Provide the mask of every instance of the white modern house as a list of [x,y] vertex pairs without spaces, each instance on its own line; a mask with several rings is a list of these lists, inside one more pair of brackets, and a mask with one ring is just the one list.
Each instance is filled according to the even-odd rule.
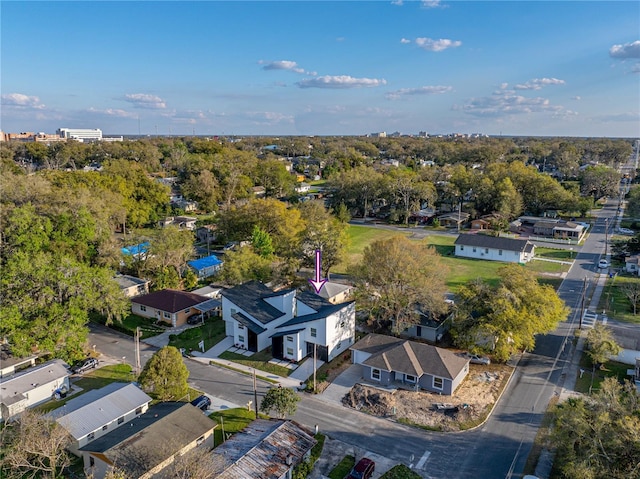
[[258,281],[251,281],[222,292],[222,317],[226,324],[226,334],[232,337],[234,344],[247,350],[257,352],[271,346],[273,357],[297,361],[315,352],[319,360],[329,361],[349,348],[353,343],[355,335],[355,305],[353,301],[337,304],[333,304],[316,294],[288,289],[275,292]]
[[70,372],[66,363],[58,358],[24,370],[12,376],[2,378],[0,390],[0,419],[4,421],[28,408],[46,401],[52,398],[57,390],[63,389],[70,390],[69,380]]
[[456,256],[486,260],[519,263],[523,264],[532,260],[535,254],[535,245],[531,242],[527,240],[502,237],[497,237],[481,234],[460,234],[454,243]]
[[93,390],[72,399],[63,406],[49,413],[49,417],[54,419],[73,436],[73,442],[68,448],[74,455],[81,456],[79,449],[146,412],[152,399],[133,383],[126,383],[114,382],[102,388]]

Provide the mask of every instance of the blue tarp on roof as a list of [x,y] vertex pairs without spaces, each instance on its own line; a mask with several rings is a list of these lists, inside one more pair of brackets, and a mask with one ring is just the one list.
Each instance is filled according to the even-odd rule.
[[134,245],[121,248],[122,254],[129,256],[135,256],[144,253],[148,252],[150,244],[149,242],[145,242],[137,245]]
[[201,270],[212,267],[221,265],[222,261],[218,259],[214,254],[210,256],[195,260],[188,261],[188,264],[192,267],[197,270]]

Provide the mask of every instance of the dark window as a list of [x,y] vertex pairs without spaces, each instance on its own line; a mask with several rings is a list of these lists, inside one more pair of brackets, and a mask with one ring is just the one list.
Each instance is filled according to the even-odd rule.
[[123,416],[119,418],[118,417],[117,424],[122,424],[124,421],[124,416]]

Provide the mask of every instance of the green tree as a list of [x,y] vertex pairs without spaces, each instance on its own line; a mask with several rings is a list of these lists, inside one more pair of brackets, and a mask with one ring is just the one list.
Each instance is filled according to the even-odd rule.
[[71,360],[81,357],[88,332],[86,325],[89,319],[89,312],[96,311],[106,316],[108,322],[120,319],[128,308],[126,299],[113,279],[113,273],[108,269],[90,266],[65,255],[43,252],[32,254],[18,252],[12,256],[0,270],[0,284],[4,295],[0,304],[0,335],[8,339],[15,354],[25,356],[37,351],[52,353],[61,358]]
[[559,322],[567,318],[568,310],[551,286],[538,284],[536,274],[513,263],[499,269],[500,284],[493,286],[481,280],[462,286],[458,292],[456,302],[458,310],[451,332],[457,345],[464,348],[492,350],[496,359],[506,362],[515,352],[534,348],[536,335],[549,332],[555,329]]
[[225,257],[224,265],[219,275],[220,279],[224,282],[231,285],[237,285],[251,280],[255,280],[263,282],[269,282],[272,277],[272,264],[271,260],[256,254],[252,246],[246,246],[226,252]]
[[581,190],[584,195],[592,196],[596,200],[606,196],[613,197],[617,197],[620,180],[620,175],[616,169],[601,165],[587,167],[580,176],[581,186]]
[[597,323],[594,327],[588,331],[586,340],[587,354],[595,365],[601,365],[608,361],[610,357],[618,354],[622,350],[615,340],[610,329],[601,323]]
[[309,267],[315,267],[315,250],[322,250],[322,276],[328,279],[330,269],[341,262],[345,256],[348,245],[348,224],[341,222],[327,211],[321,203],[315,202],[307,202],[300,205],[301,216],[305,219],[306,226],[302,235],[301,249],[304,257],[303,264]]
[[263,258],[271,258],[274,252],[272,240],[270,235],[265,231],[261,229],[258,225],[254,225],[251,242],[254,250],[257,254]]
[[633,281],[623,283],[619,288],[626,298],[630,301],[634,315],[638,314],[637,313],[637,308],[640,301],[640,282],[636,280],[631,280]]
[[158,351],[149,359],[139,377],[139,382],[145,390],[153,393],[156,398],[162,401],[179,400],[187,394],[188,390],[188,382],[189,372],[182,358],[179,350],[172,346],[165,346]]
[[7,423],[0,434],[3,453],[0,469],[2,477],[14,479],[26,479],[45,478],[58,479],[64,468],[71,464],[71,459],[66,449],[72,443],[72,438],[68,432],[55,421],[32,409],[27,409],[21,413],[17,420]]
[[566,479],[626,479],[638,476],[640,460],[640,419],[637,414],[640,409],[640,396],[631,382],[627,381],[622,385],[614,378],[606,378],[601,384],[601,389],[589,398],[571,398],[559,404],[554,411],[554,422],[550,442],[556,450],[555,466],[559,472],[559,477]]
[[437,318],[446,311],[445,294],[446,269],[435,249],[419,242],[411,241],[402,236],[398,236],[388,239],[375,241],[364,249],[362,262],[353,269],[352,273],[358,284],[357,297],[359,306],[365,310],[370,311],[371,319],[381,327],[392,326],[395,332],[400,332],[419,320],[419,311]]
[[635,185],[629,189],[626,199],[627,199],[626,210],[627,214],[633,218],[640,218],[640,186]]
[[279,387],[269,389],[269,390],[263,398],[260,406],[260,410],[269,414],[274,410],[279,418],[283,418],[287,415],[294,415],[297,409],[297,403],[300,399],[297,393],[291,388],[284,388],[279,386]]
[[187,261],[193,256],[194,250],[193,242],[194,240],[193,232],[186,230],[182,230],[172,224],[155,231],[151,239],[146,262],[146,267],[149,274],[154,281],[161,283],[160,278],[165,277],[165,286],[168,278],[174,278],[170,281],[172,284],[176,281],[180,282],[181,274],[186,268]]
[[194,174],[190,175],[184,182],[181,187],[183,193],[185,197],[198,202],[199,208],[209,212],[216,211],[220,193],[218,181],[212,172],[206,169]]

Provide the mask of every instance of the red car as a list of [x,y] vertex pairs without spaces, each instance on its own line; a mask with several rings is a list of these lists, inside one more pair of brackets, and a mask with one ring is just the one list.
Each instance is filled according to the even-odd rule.
[[345,479],[370,479],[375,469],[375,462],[370,459],[366,458],[362,458],[353,468],[349,474]]

